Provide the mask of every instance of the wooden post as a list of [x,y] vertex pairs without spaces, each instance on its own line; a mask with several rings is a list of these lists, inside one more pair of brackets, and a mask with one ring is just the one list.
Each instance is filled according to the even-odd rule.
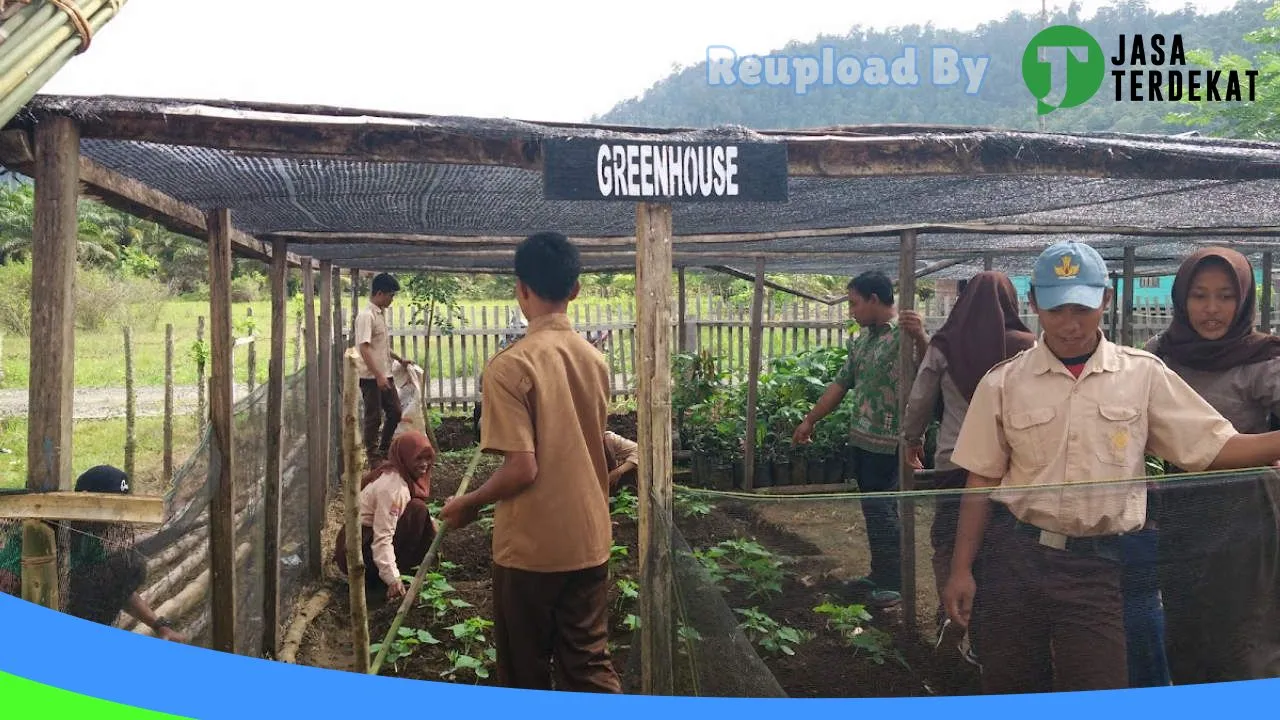
[[370,666],[367,603],[365,595],[365,571],[361,541],[362,537],[359,516],[360,444],[357,439],[360,435],[358,374],[354,358],[348,358],[343,364],[343,399],[344,414],[343,449],[347,470],[344,484],[346,547],[348,570],[349,602],[351,610],[352,637],[355,671],[367,675]]
[[[208,418],[207,405],[207,392],[208,388],[206,380],[207,366],[207,354],[197,359],[197,369],[198,423],[199,431],[203,431]],[[204,347],[206,324],[205,316],[199,316],[197,322],[197,344]]]
[[173,422],[174,400],[173,377],[174,354],[173,335],[173,324],[166,324],[165,339],[164,411],[163,428],[163,475],[164,487],[168,487],[173,479]]
[[[268,368],[264,510],[265,523],[264,534],[264,649],[270,656],[275,657],[279,651],[280,615],[280,548],[282,461],[283,389],[287,297],[287,242],[278,238],[273,240],[270,274],[271,314],[271,345]],[[308,550],[310,554],[323,552],[314,547]]]
[[1273,257],[1272,252],[1268,251],[1262,254],[1262,268],[1261,309],[1262,313],[1260,327],[1261,332],[1271,334],[1272,322],[1273,285],[1272,281],[1273,263]]
[[748,384],[746,415],[746,435],[744,445],[744,490],[750,490],[754,488],[756,459],[758,382],[760,373],[762,330],[762,309],[764,292],[764,273],[765,261],[763,257],[757,257],[755,267],[756,275],[751,309],[749,351]]
[[296,320],[295,325],[295,338],[293,360],[293,370],[296,374],[301,368],[301,363],[302,347],[304,343],[303,319],[299,316]]
[[989,271],[993,270],[993,257],[991,253],[983,253],[983,261],[984,271]]
[[1119,339],[1119,318],[1120,296],[1120,275],[1113,272],[1111,275],[1113,293],[1110,310],[1109,337],[1113,342]]
[[322,576],[323,558],[321,533],[325,516],[324,499],[324,478],[320,456],[323,447],[320,435],[324,427],[320,422],[319,373],[317,363],[315,294],[314,287],[314,261],[308,257],[303,259],[304,317],[304,344],[306,376],[306,404],[309,481],[308,545],[309,569],[312,579],[318,579]]
[[[916,564],[915,499],[905,498],[900,501],[901,543],[900,551],[902,584],[901,593],[904,605],[904,618],[908,632],[914,632],[917,625],[916,608]],[[916,230],[905,230],[900,237],[899,292],[899,312],[915,309],[915,269],[917,241]],[[898,364],[898,412],[899,424],[905,418],[907,403],[916,372],[914,342],[905,336],[900,341]],[[898,448],[900,485],[903,491],[909,492],[915,488],[914,470],[910,464],[906,444],[900,440]]]
[[334,291],[332,262],[327,260],[320,263],[320,310],[318,342],[319,368],[319,415],[321,445],[320,452],[321,465],[319,469],[320,476],[323,480],[323,491],[327,494],[331,479],[333,442],[331,431],[331,417],[333,398],[336,387],[335,368],[333,361],[333,298]]
[[678,271],[678,299],[677,338],[678,348],[680,353],[688,352],[687,341],[685,330],[686,318],[687,310],[686,301],[685,270],[682,266]]
[[212,649],[235,653],[236,608],[235,535],[232,424],[233,391],[232,380],[232,330],[230,288],[231,266],[231,219],[229,210],[221,208],[208,213],[211,359],[210,388],[210,419],[212,427],[211,453],[217,461],[210,464],[210,544],[212,587],[210,601],[212,612]]
[[1136,248],[1130,245],[1125,247],[1124,254],[1124,265],[1123,310],[1121,332],[1121,343],[1126,346],[1132,346],[1134,337],[1133,331],[1134,309],[1134,296],[1136,253]]
[[70,118],[42,117],[35,130],[35,191],[32,233],[32,295],[40,301],[31,303],[31,338],[39,338],[40,352],[31,354],[28,393],[28,490],[42,492],[71,489],[72,411],[74,352],[74,287],[78,234],[77,209],[79,174],[79,127]]
[[131,481],[136,481],[135,469],[136,453],[136,400],[135,373],[133,356],[131,328],[125,326],[123,330],[124,338],[125,384],[126,416],[124,458],[124,471]]
[[351,289],[351,307],[349,333],[347,347],[354,347],[354,333],[357,317],[360,311],[360,304],[361,298],[359,288],[360,271],[356,269],[350,269]]
[[640,646],[642,662],[642,694],[670,695],[674,694],[673,657],[674,627],[674,602],[671,545],[672,537],[671,375],[670,370],[671,329],[668,315],[672,266],[672,216],[670,204],[639,203],[637,209],[636,297],[637,309],[638,438],[640,449],[638,473],[639,515],[638,539],[641,593],[640,602]]
[[[340,379],[343,365],[342,360],[345,348],[343,330],[342,277],[340,268],[334,267],[331,269],[333,286],[332,331],[332,339],[330,346],[331,366],[337,376],[335,380]],[[340,444],[336,443],[329,454],[331,459],[330,476],[336,484],[341,482],[347,461]],[[330,402],[329,429],[328,436],[331,438],[340,438],[342,433],[342,408],[340,403]]]
[[248,343],[246,353],[247,375],[247,393],[252,394],[256,386],[256,372],[257,366],[256,343],[256,338],[258,334],[256,326],[253,322],[253,307],[246,307],[246,313],[251,329],[250,334],[254,339]]

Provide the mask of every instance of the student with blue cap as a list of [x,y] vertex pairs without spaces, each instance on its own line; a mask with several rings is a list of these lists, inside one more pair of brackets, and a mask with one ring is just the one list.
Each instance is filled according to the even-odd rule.
[[[1153,354],[1110,342],[1099,328],[1111,295],[1106,264],[1096,250],[1083,243],[1068,241],[1053,244],[1036,259],[1030,298],[1041,328],[1038,344],[997,365],[978,383],[956,443],[951,462],[968,470],[967,488],[989,492],[968,492],[962,500],[955,547],[943,603],[952,620],[971,629],[975,644],[982,648],[984,690],[992,694],[1127,688],[1129,683],[1123,595],[1124,553],[1121,537],[1143,529],[1147,521],[1146,453],[1154,454],[1192,472],[1268,465],[1280,458],[1280,432],[1244,435]],[[972,568],[985,532],[988,538],[978,579]]]

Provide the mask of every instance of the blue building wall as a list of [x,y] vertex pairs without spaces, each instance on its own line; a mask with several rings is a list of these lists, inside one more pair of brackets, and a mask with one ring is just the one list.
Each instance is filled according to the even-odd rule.
[[[1172,288],[1174,277],[1172,275],[1152,278],[1138,278],[1134,293],[1135,302],[1168,303],[1171,298]],[[1011,278],[1022,300],[1027,297],[1030,286],[1030,277],[1020,276]],[[1254,269],[1255,285],[1260,285],[1262,281],[1261,270]],[[1119,283],[1120,297],[1123,297],[1125,283],[1122,278]],[[1153,283],[1155,287],[1144,287]]]

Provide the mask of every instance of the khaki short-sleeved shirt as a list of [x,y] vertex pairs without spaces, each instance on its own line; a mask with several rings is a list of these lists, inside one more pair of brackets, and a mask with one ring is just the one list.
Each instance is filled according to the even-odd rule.
[[604,440],[606,448],[606,456],[609,472],[629,462],[639,466],[639,451],[638,444],[628,439],[610,431],[605,431]]
[[[1154,355],[1141,350],[1119,346],[1103,338],[1077,380],[1049,350],[1042,337],[1036,346],[993,368],[980,383],[972,399],[950,460],[977,475],[1001,479],[1001,488],[992,492],[992,499],[1003,503],[1022,521],[1050,531],[1076,537],[1116,534],[1141,529],[1146,517],[1145,453],[1149,452],[1195,472],[1207,467],[1236,432],[1230,423]],[[1109,487],[1065,488],[1061,485],[1112,480],[1136,480]],[[1012,490],[1023,486],[1058,485],[1043,491]]]
[[601,353],[574,331],[566,314],[556,314],[532,319],[525,337],[493,358],[484,373],[481,426],[482,449],[492,452],[533,452],[538,466],[534,483],[516,497],[497,503],[493,535],[493,560],[502,567],[537,572],[564,572],[598,566],[608,561],[612,542],[604,437],[609,397],[609,369]]
[[389,331],[385,316],[385,310],[369,302],[357,316],[354,331],[354,343],[357,350],[364,343],[370,343],[373,359],[382,366],[374,369],[367,367],[361,354],[357,352],[357,367],[360,379],[375,379],[374,370],[384,377],[389,377],[391,373],[391,347]]

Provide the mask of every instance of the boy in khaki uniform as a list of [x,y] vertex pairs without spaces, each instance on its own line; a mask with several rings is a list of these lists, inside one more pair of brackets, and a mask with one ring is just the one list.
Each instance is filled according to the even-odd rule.
[[481,507],[496,502],[493,538],[493,595],[498,683],[523,689],[552,689],[552,658],[557,690],[616,693],[622,692],[607,649],[607,601],[612,530],[604,437],[609,395],[609,368],[600,352],[573,330],[565,308],[578,295],[579,253],[561,233],[542,233],[528,237],[516,250],[517,300],[529,324],[525,337],[491,359],[484,373],[481,449],[504,455],[503,464],[482,487],[446,503],[440,517],[456,530],[475,520]]
[[[969,471],[967,488],[999,488],[990,493],[969,493],[963,498],[952,565],[944,599],[949,617],[966,627],[972,618],[975,644],[982,649],[984,691],[1004,693],[1115,689],[1128,687],[1119,535],[1143,529],[1146,519],[1145,452],[1150,452],[1191,471],[1262,466],[1280,458],[1280,433],[1243,435],[1153,354],[1111,343],[1099,331],[1103,311],[1111,298],[1105,262],[1091,246],[1064,241],[1048,248],[1036,261],[1030,298],[1043,328],[1038,345],[993,368],[977,386],[951,460]],[[1068,489],[1066,484],[1117,480],[1115,485]],[[975,581],[973,567],[980,545],[989,549],[981,558],[980,577]]]

